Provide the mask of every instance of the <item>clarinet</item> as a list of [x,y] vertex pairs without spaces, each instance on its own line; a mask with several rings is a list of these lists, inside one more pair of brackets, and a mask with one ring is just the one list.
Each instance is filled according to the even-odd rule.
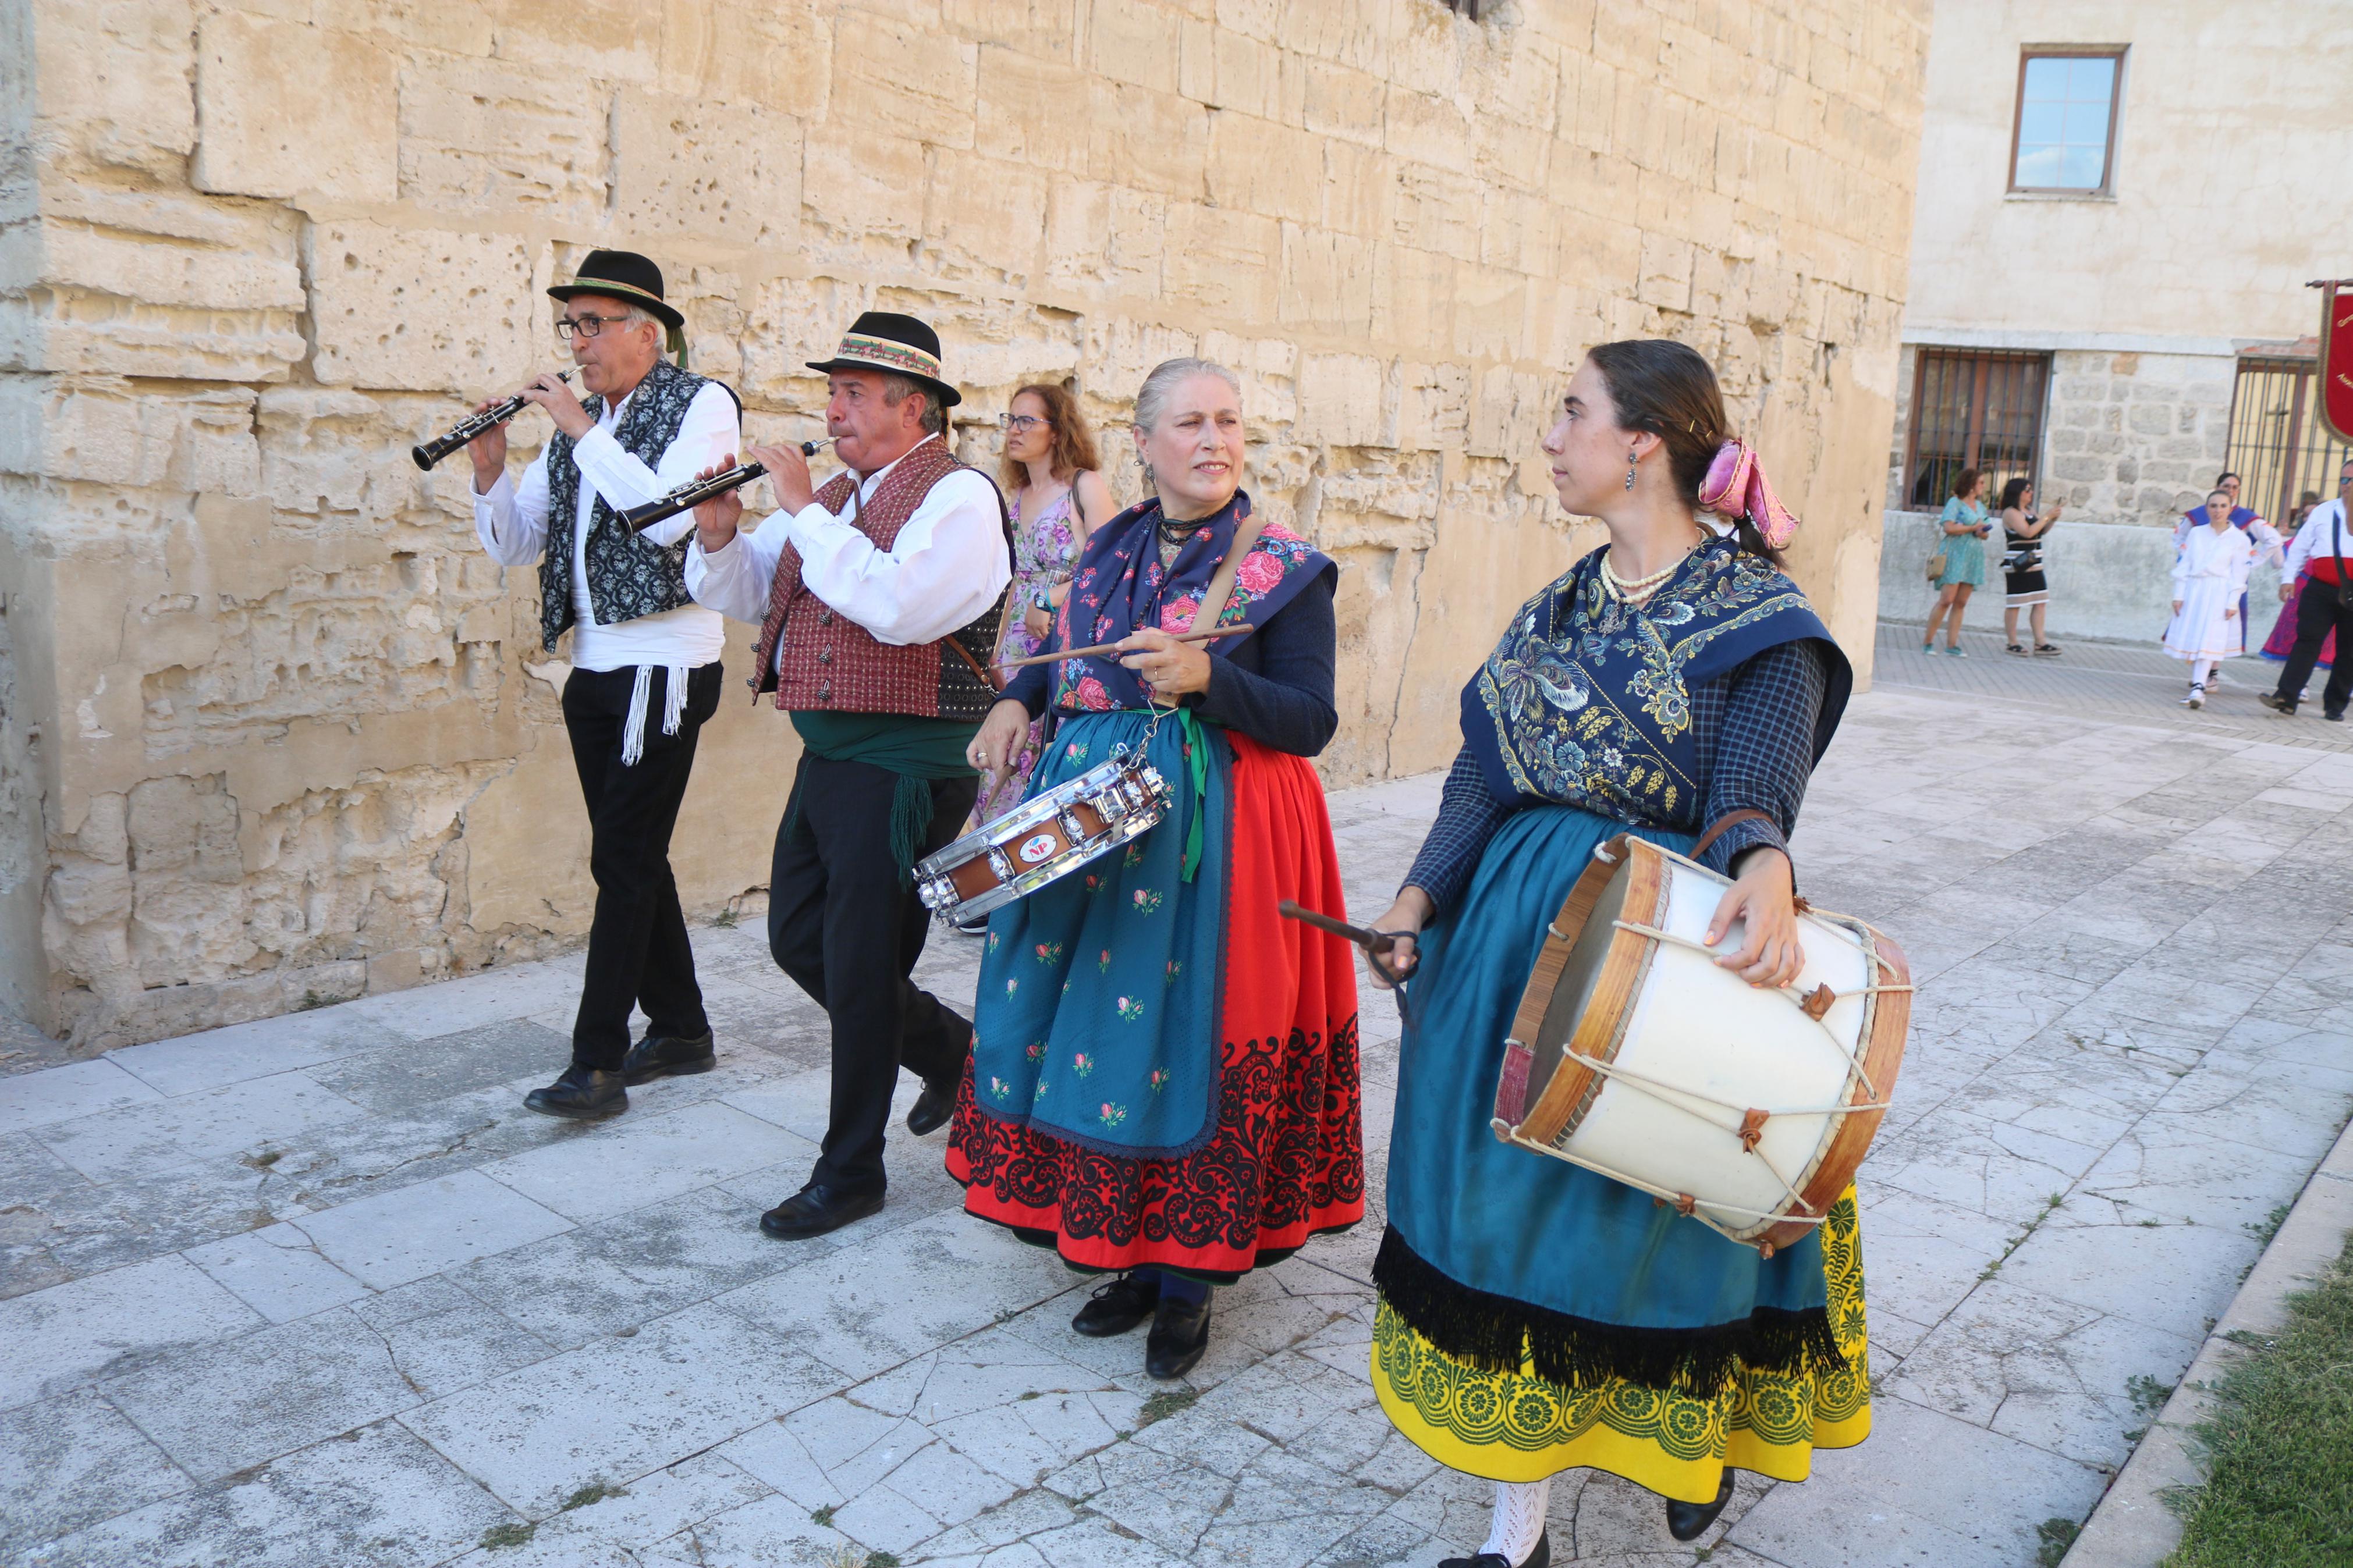
[[[520,394],[468,417],[443,435],[412,447],[412,458],[419,470],[430,470],[444,458],[495,426],[511,420],[528,405],[529,400]],[[557,373],[559,379],[568,382],[575,373],[571,368]]]
[[[747,462],[706,479],[690,481],[649,502],[617,511],[617,519],[633,532],[641,532],[648,528],[765,476],[768,471],[758,462]],[[834,438],[828,437],[798,443],[803,457],[813,457]]]

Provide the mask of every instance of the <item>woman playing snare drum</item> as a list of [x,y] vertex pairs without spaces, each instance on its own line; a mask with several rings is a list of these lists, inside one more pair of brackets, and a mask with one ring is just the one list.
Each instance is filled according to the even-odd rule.
[[[1058,648],[1118,642],[1119,655],[1029,667],[1016,677],[972,743],[969,761],[984,773],[1001,770],[1050,705],[1057,721],[1029,784],[1036,796],[1110,760],[1117,747],[1142,751],[1174,789],[1169,815],[1126,847],[997,911],[990,922],[978,989],[974,1063],[960,1097],[947,1159],[972,1214],[1002,1224],[1084,1271],[1119,1272],[1073,1320],[1083,1335],[1123,1334],[1150,1317],[1146,1372],[1172,1379],[1193,1366],[1208,1344],[1209,1287],[1285,1258],[1315,1233],[1353,1226],[1364,1210],[1354,969],[1345,943],[1278,917],[1279,900],[1343,908],[1339,871],[1320,784],[1309,763],[1335,731],[1334,563],[1284,528],[1250,526],[1238,386],[1230,372],[1199,360],[1175,360],[1155,368],[1136,397],[1136,440],[1157,497],[1109,521],[1088,540],[1051,636]],[[1249,636],[1182,645],[1239,533],[1257,533],[1239,560],[1219,625],[1254,625]]]
[[1482,1552],[1452,1568],[1520,1568],[1550,1561],[1544,1524],[1551,1476],[1575,1467],[1606,1469],[1664,1495],[1672,1535],[1694,1540],[1729,1500],[1733,1468],[1801,1481],[1813,1448],[1857,1444],[1869,1428],[1862,1279],[1852,1189],[1819,1232],[1769,1259],[1626,1184],[1499,1143],[1488,1126],[1505,1039],[1546,929],[1599,842],[1627,831],[1686,852],[1703,829],[1745,811],[1706,845],[1702,862],[1736,879],[1712,918],[1711,943],[1740,921],[1744,941],[1717,962],[1760,986],[1794,980],[1802,962],[1785,837],[1852,687],[1848,664],[1774,553],[1794,528],[1747,448],[1730,439],[1715,375],[1700,354],[1670,341],[1600,344],[1575,374],[1546,447],[1562,505],[1607,524],[1609,540],[1527,603],[1462,694],[1464,745],[1446,784],[1440,814],[1381,929],[1419,934],[1395,960],[1410,972],[1411,1022],[1403,1038],[1373,1356],[1377,1393],[1394,1423],[1436,1459],[1498,1483],[1493,1529]]

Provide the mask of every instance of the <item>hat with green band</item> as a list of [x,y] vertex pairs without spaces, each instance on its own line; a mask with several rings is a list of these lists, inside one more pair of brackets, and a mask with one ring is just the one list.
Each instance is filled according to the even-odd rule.
[[645,309],[667,327],[668,346],[681,368],[687,360],[683,314],[664,300],[662,274],[658,265],[645,256],[624,251],[601,249],[592,250],[580,264],[573,281],[550,287],[548,295],[563,302],[583,294],[616,299]]
[[916,380],[936,392],[943,407],[957,405],[961,395],[943,376],[939,338],[933,329],[918,319],[902,313],[869,310],[859,316],[842,339],[835,355],[826,362],[807,362],[811,369],[826,372],[868,370],[892,373]]

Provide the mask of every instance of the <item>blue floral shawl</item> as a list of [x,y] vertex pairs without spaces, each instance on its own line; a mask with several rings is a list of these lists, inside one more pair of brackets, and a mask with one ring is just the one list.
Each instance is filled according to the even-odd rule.
[[1577,805],[1618,821],[1696,828],[1704,788],[1691,717],[1690,690],[1782,642],[1811,638],[1824,644],[1829,682],[1814,733],[1817,761],[1836,728],[1853,683],[1848,662],[1796,584],[1774,565],[1724,535],[1701,544],[1643,606],[1632,607],[1606,593],[1599,570],[1608,547],[1594,551],[1523,606],[1488,659],[1461,692],[1461,728],[1494,793],[1507,800]]
[[[1240,491],[1184,543],[1164,572],[1155,537],[1162,510],[1155,498],[1120,514],[1092,533],[1075,571],[1071,592],[1058,615],[1058,647],[1073,647],[1117,641],[1142,628],[1177,634],[1191,630],[1201,596],[1253,506],[1247,491]],[[1333,563],[1304,540],[1279,524],[1267,524],[1240,565],[1219,625],[1263,624]],[[1064,661],[1058,666],[1053,703],[1068,710],[1141,710],[1149,706],[1136,675],[1110,656]],[[1204,645],[1213,658],[1229,654],[1242,638],[1227,638]]]

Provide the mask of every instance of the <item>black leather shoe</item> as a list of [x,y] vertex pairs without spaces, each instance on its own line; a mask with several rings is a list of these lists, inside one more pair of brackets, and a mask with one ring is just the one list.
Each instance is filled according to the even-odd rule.
[[699,1037],[691,1038],[649,1035],[628,1049],[620,1072],[625,1083],[633,1087],[663,1076],[697,1074],[713,1069],[716,1061],[712,1032],[707,1030]]
[[763,1215],[759,1226],[765,1234],[784,1239],[806,1239],[828,1233],[879,1212],[884,1206],[884,1191],[878,1189],[869,1193],[851,1193],[811,1184]]
[[583,1121],[603,1120],[621,1114],[629,1108],[622,1074],[574,1065],[568,1067],[553,1085],[529,1092],[524,1100],[525,1108],[541,1113]]
[[1520,1564],[1514,1564],[1499,1552],[1482,1552],[1473,1556],[1443,1559],[1438,1568],[1549,1568],[1551,1559],[1547,1530],[1541,1531],[1538,1541],[1527,1557]]
[[1667,1521],[1671,1535],[1678,1542],[1689,1542],[1696,1539],[1714,1524],[1727,1505],[1734,1493],[1734,1470],[1727,1468],[1724,1471],[1716,1499],[1710,1504],[1692,1504],[1670,1499],[1666,1502]]
[[1072,1318],[1072,1329],[1079,1333],[1089,1337],[1115,1337],[1128,1332],[1153,1316],[1160,1294],[1156,1277],[1148,1281],[1124,1273],[1110,1282],[1095,1288],[1088,1303]]
[[2264,692],[2257,694],[2257,700],[2261,705],[2287,716],[2293,716],[2296,710],[2297,704],[2294,701],[2285,700],[2272,692]]
[[1155,1307],[1153,1326],[1147,1337],[1145,1368],[1148,1375],[1158,1380],[1174,1380],[1192,1369],[1207,1351],[1212,1303],[1207,1299],[1197,1305],[1165,1296]]
[[928,1081],[904,1121],[908,1131],[916,1137],[926,1136],[945,1125],[953,1119],[958,1087],[952,1084],[944,1089]]
[[2326,721],[2341,722],[2345,721],[2346,715],[2345,711],[2341,710],[2337,711],[2325,711],[2323,716]]

